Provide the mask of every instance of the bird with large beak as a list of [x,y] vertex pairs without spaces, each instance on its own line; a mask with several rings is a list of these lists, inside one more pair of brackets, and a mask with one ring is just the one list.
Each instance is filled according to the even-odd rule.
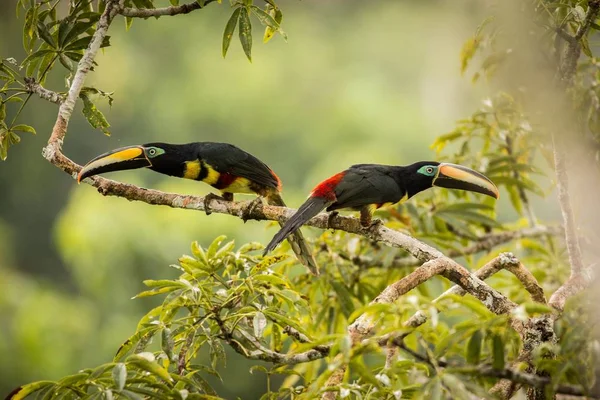
[[[277,175],[264,163],[254,156],[231,144],[212,142],[196,142],[184,144],[150,143],[119,148],[94,158],[85,165],[78,174],[77,181],[81,182],[85,178],[108,172],[145,168],[167,175],[201,181],[221,191],[222,198],[211,193],[205,197],[205,213],[210,214],[209,204],[211,199],[218,198],[232,202],[234,193],[256,194],[266,199],[269,204],[279,206],[286,206],[280,194],[281,182]],[[318,266],[302,234],[299,230],[294,236],[288,239],[298,259],[314,273],[318,276]]]
[[274,237],[265,249],[265,254],[272,250],[289,235],[298,231],[301,226],[324,209],[331,211],[342,209],[359,210],[361,226],[368,227],[372,224],[372,215],[375,210],[385,205],[389,205],[404,201],[422,191],[435,186],[453,189],[460,189],[483,194],[497,199],[500,195],[494,183],[482,174],[469,168],[455,164],[430,161],[423,161],[406,166],[393,166],[373,164],[358,164],[323,181],[314,188],[307,199]]

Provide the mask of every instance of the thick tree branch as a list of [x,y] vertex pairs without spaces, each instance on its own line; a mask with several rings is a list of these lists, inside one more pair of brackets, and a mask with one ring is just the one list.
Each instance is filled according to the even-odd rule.
[[[525,268],[515,256],[511,253],[502,253],[479,269],[473,274],[482,281],[487,279],[498,272],[503,269],[513,272],[514,269],[518,269],[520,274],[526,275],[530,275],[529,271],[523,272]],[[404,325],[405,327],[416,328],[427,322],[427,317],[424,312],[418,310]],[[468,292],[459,285],[455,285],[433,300],[431,304],[435,304],[449,295],[456,295],[463,296]],[[524,286],[538,285],[536,289],[527,290],[532,293],[532,297],[538,297],[541,290],[541,297],[543,300],[543,291],[532,276],[533,281],[528,280],[526,285],[522,280]],[[402,336],[409,335],[407,333]]]
[[144,18],[164,16],[172,16],[180,14],[187,14],[195,10],[201,9],[207,5],[215,1],[216,0],[205,0],[203,5],[196,1],[189,3],[176,6],[172,6],[161,8],[148,9],[130,8],[123,8],[120,12],[120,14],[126,17],[131,17]]

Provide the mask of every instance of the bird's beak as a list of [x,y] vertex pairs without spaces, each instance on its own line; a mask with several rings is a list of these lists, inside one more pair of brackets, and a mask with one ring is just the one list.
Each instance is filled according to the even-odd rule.
[[435,186],[453,189],[460,189],[484,194],[499,199],[499,190],[492,181],[482,174],[469,168],[459,165],[448,163],[440,163],[437,176],[432,183]]
[[80,171],[77,178],[78,183],[88,177],[107,172],[141,168],[148,167],[152,165],[146,156],[142,146],[130,146],[123,147],[101,155],[88,162]]

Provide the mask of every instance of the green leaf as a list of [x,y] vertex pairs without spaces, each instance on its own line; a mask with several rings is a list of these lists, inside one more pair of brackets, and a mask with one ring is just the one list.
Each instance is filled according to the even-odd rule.
[[165,328],[162,330],[161,337],[161,347],[169,359],[169,360],[173,360],[174,359],[173,354],[174,345],[174,341],[171,330],[169,328]]
[[122,390],[119,394],[129,399],[130,400],[143,400],[145,399],[141,396],[131,391],[127,390]]
[[171,382],[173,379],[168,372],[168,371],[159,365],[155,361],[151,361],[143,356],[135,354],[128,357],[127,360],[128,363],[148,372],[166,381]]
[[288,283],[285,279],[281,278],[276,275],[272,274],[260,274],[253,276],[254,281],[265,282],[276,286],[289,287]]
[[[34,52],[27,57],[23,60],[22,65],[27,65],[35,60],[39,59],[50,53],[55,54],[55,50],[51,49],[44,49],[42,50],[38,50]],[[28,70],[27,75],[29,76],[33,75]]]
[[39,382],[34,382],[20,387],[14,390],[10,395],[6,397],[6,400],[21,400],[29,395],[42,389],[50,385],[55,385],[55,382],[51,381],[37,381]]
[[221,342],[212,338],[209,338],[209,356],[211,361],[211,365],[212,369],[216,369],[218,361],[222,360],[225,365],[226,358],[225,351]]
[[505,365],[504,354],[504,345],[502,339],[499,335],[495,334],[492,340],[492,347],[493,361],[492,365],[494,369],[500,370],[504,369]]
[[[262,24],[271,29],[269,32],[278,32],[287,40],[287,35],[282,31],[279,22],[275,18],[278,11],[281,16],[281,11],[278,9],[272,9],[272,6],[270,12],[268,13],[256,6],[252,5],[251,8],[252,12],[259,20]],[[271,33],[267,36],[267,31],[265,31],[265,37],[262,39],[265,43],[272,38],[273,34]]]
[[130,31],[129,30],[131,27],[133,22],[133,18],[131,17],[125,17],[125,23],[126,31]]
[[[279,26],[280,26],[283,16],[283,15],[280,9],[271,4],[267,5],[267,11],[268,15],[272,17]],[[287,36],[280,28],[276,29],[270,26],[266,26],[263,38],[263,43],[267,43],[274,35],[276,31],[279,31],[282,36],[287,40]]]
[[251,52],[252,48],[252,33],[251,31],[252,27],[247,8],[241,6],[241,10],[239,18],[239,39],[243,49],[249,61],[252,62]]
[[127,376],[127,372],[126,365],[123,363],[117,363],[113,368],[112,373],[112,377],[115,384],[115,386],[120,392],[124,389],[126,382]]
[[34,6],[29,8],[25,16],[25,21],[23,27],[23,47],[28,53],[32,51],[34,45],[37,38],[37,31],[34,27],[37,25],[38,11],[38,6]]
[[212,260],[220,247],[221,243],[228,237],[225,235],[221,235],[217,237],[213,240],[213,241],[209,246],[207,250],[207,256],[208,260]]
[[[90,19],[92,20],[88,22],[77,22],[71,30],[69,31],[64,40],[64,42],[60,43],[62,48],[69,47],[68,45],[73,42],[76,41],[79,36],[80,35],[93,27],[96,22],[99,18],[99,14],[95,14],[98,16]],[[90,41],[92,36],[89,34]],[[89,44],[89,39],[88,42]]]
[[69,58],[67,57],[62,53],[58,53],[58,56],[59,60],[64,67],[69,71],[74,71],[73,64]]
[[48,30],[48,28],[43,23],[38,21],[37,28],[37,32],[40,38],[46,42],[51,48],[57,48],[56,44],[54,41],[54,39]]
[[179,0],[169,0],[171,5],[174,6],[178,6],[179,4]]
[[336,293],[336,298],[340,305],[342,312],[347,319],[351,316],[354,311],[355,307],[352,301],[352,295],[345,285],[341,282],[334,280],[330,280],[329,283]]
[[231,40],[236,28],[240,14],[242,8],[235,9],[227,23],[224,31],[222,45],[222,56],[225,57],[229,48]]
[[73,26],[72,22],[71,24],[68,18],[66,18],[61,21],[59,25],[58,36],[58,41],[59,47],[63,48],[62,47],[65,42],[65,39],[70,30],[74,27]]
[[299,322],[292,319],[284,315],[279,314],[275,311],[272,311],[268,309],[263,311],[265,315],[274,321],[278,323],[283,327],[290,326],[294,328],[303,334],[308,335],[306,330],[304,328]]
[[196,241],[193,241],[191,245],[191,250],[194,257],[203,263],[203,264],[208,265],[208,259],[206,254],[204,250],[200,244]]
[[84,105],[82,112],[90,124],[94,128],[102,130],[106,135],[110,135],[110,131],[108,129],[110,125],[104,116],[102,112],[99,111],[87,95],[81,93],[80,97],[82,98]]
[[[82,50],[87,49],[92,38],[92,36],[88,36],[77,40],[71,43],[66,46],[66,49],[70,51]],[[101,47],[102,48],[110,46],[110,36],[105,36],[102,42]]]
[[132,299],[136,299],[153,296],[157,295],[171,292],[180,289],[179,287],[173,286],[166,286],[168,287],[163,287],[150,290],[141,292],[134,296]]
[[471,337],[468,342],[467,347],[466,359],[468,363],[473,364],[478,364],[480,360],[483,336],[481,330],[476,330]]

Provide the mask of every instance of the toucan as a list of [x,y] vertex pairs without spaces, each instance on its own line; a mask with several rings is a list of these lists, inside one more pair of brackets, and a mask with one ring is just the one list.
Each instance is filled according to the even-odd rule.
[[498,189],[490,179],[478,172],[460,165],[430,161],[422,161],[406,166],[397,166],[373,164],[357,164],[344,171],[336,174],[318,184],[293,216],[288,220],[265,248],[264,254],[270,252],[289,235],[298,232],[301,226],[324,209],[331,212],[329,222],[339,209],[360,210],[360,222],[363,227],[370,227],[373,223],[372,218],[373,212],[380,207],[404,201],[418,193],[434,186],[455,189],[460,189],[484,194],[495,198],[499,197]]
[[[247,152],[231,144],[214,142],[195,142],[186,144],[151,143],[119,148],[98,156],[87,163],[80,171],[77,178],[78,183],[88,177],[108,172],[142,168],[144,167],[163,174],[205,182],[221,192],[222,198],[211,193],[205,197],[205,213],[210,214],[209,204],[211,199],[218,198],[233,202],[233,193],[256,194],[266,199],[269,204],[279,206],[286,206],[280,194],[282,185],[280,179],[266,164]],[[302,234],[299,230],[288,240],[301,263],[308,267],[311,272],[318,276],[318,266]]]

